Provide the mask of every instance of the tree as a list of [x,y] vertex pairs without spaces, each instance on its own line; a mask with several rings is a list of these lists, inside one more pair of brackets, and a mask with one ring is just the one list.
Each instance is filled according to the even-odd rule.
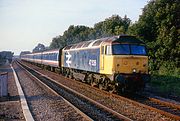
[[67,45],[73,44],[76,43],[83,41],[90,40],[88,39],[93,38],[93,35],[92,28],[86,27],[87,26],[83,26],[77,25],[79,26],[70,25],[72,26],[69,26],[68,30],[65,31],[63,35],[64,36],[58,36],[54,38],[53,39],[50,45],[51,50],[52,49],[57,48],[61,48]]
[[143,8],[143,12],[139,19],[136,23],[129,27],[128,33],[139,36],[139,38],[143,39],[149,47],[150,51],[151,60],[150,61],[153,68],[151,69],[154,70],[154,69],[159,70],[161,67],[166,68],[170,68],[172,69],[173,67],[180,68],[180,16],[179,14],[180,12],[180,7],[179,0],[152,0]]
[[10,51],[4,51],[0,52],[0,64],[2,62],[6,62],[7,59],[10,63],[11,63],[14,53]]
[[52,40],[51,44],[50,45],[50,49],[54,49],[61,48],[65,45],[63,39],[63,37],[61,36],[56,36],[58,37],[54,37]]
[[108,36],[117,35],[124,34],[126,33],[131,22],[131,21],[125,14],[124,18],[122,18],[118,15],[114,15],[109,18],[105,19],[105,21],[100,21],[102,22],[97,23],[94,25],[94,29],[96,34],[96,37],[99,38]]
[[41,52],[45,50],[46,50],[46,48],[43,44],[39,43],[33,50],[33,52]]
[[131,21],[125,14],[124,18],[121,18],[121,17],[117,15],[113,15],[112,17],[105,19],[105,20],[95,24],[94,27],[95,28],[86,27],[88,26],[76,25],[78,26],[70,25],[68,29],[69,30],[66,30],[62,36],[60,35],[52,39],[50,46],[51,49],[60,48],[64,47],[64,46],[80,42],[103,37],[115,35],[124,34],[126,33],[131,22]]

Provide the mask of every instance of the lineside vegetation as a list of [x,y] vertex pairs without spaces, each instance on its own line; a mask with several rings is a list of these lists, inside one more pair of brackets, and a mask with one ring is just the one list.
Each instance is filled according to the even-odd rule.
[[145,42],[149,50],[150,61],[149,64],[149,69],[152,75],[151,86],[155,86],[159,88],[159,91],[164,92],[168,92],[168,94],[180,94],[180,35],[180,7],[179,0],[150,0],[146,6],[144,6],[142,14],[137,22],[133,23],[131,21],[126,15],[123,18],[118,15],[113,15],[103,21],[96,23],[92,28],[90,27],[79,25],[76,26],[72,25],[69,26],[68,30],[65,31],[63,35],[59,35],[53,38],[50,45],[50,49],[61,48],[67,45],[98,38],[116,35],[123,34],[135,35],[136,36]]

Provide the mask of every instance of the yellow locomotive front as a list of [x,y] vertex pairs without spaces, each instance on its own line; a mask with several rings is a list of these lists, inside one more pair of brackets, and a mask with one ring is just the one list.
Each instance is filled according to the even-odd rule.
[[116,91],[117,89],[124,90],[137,90],[142,89],[149,80],[148,67],[148,57],[146,48],[144,43],[136,38],[132,36],[121,36],[118,38],[114,38],[114,40],[102,43],[101,48],[101,55],[100,60],[101,64],[100,67],[100,72],[101,74],[105,74],[114,84],[111,85],[116,85]]

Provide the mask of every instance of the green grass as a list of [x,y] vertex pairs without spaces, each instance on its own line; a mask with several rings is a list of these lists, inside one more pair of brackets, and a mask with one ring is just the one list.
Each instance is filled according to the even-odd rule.
[[178,76],[162,75],[159,75],[155,74],[151,76],[151,80],[150,85],[157,88],[160,93],[169,94],[174,94],[180,96],[180,78],[179,74]]

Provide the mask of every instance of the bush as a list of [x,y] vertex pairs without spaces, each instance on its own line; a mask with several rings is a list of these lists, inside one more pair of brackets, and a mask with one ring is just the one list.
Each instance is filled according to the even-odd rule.
[[168,95],[169,94],[173,94],[180,95],[180,78],[178,77],[173,76],[161,75],[155,75],[155,74],[151,76],[151,83],[150,81],[151,86],[158,88],[159,93],[160,92]]
[[160,75],[171,75],[172,76],[179,77],[180,73],[180,68],[176,67],[176,64],[173,62],[170,61],[166,61],[161,64],[159,69],[158,72]]
[[173,63],[167,62],[163,62],[159,69],[159,74],[162,75],[168,75],[172,73],[173,73],[174,68],[175,68]]
[[[159,92],[167,95],[170,94],[180,95],[180,68],[177,67],[175,62],[169,61],[166,61],[159,63],[159,69],[157,70],[150,71],[152,72],[151,79],[151,83],[150,81],[151,86],[158,88],[158,90]],[[153,64],[152,62],[152,64],[151,67]]]

